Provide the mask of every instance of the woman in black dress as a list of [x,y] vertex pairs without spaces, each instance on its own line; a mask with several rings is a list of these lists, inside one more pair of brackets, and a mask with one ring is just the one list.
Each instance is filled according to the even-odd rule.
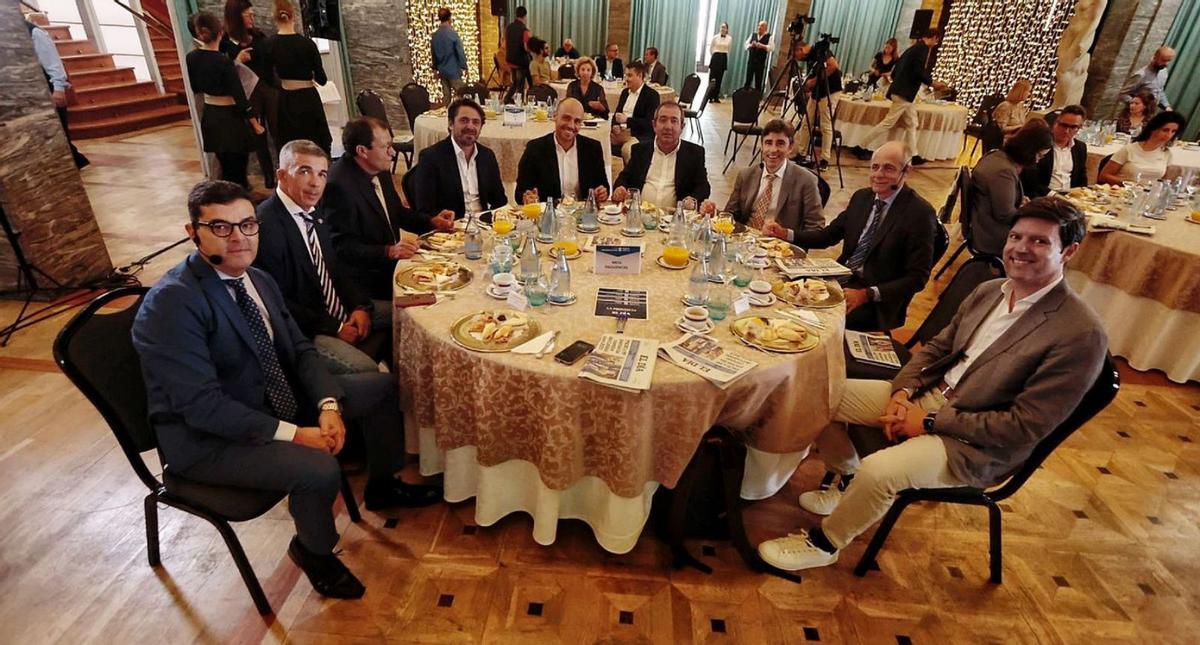
[[[275,139],[278,135],[274,115],[278,100],[278,94],[271,76],[272,72],[266,65],[265,45],[267,37],[265,33],[255,28],[253,10],[250,0],[227,0],[224,7],[225,34],[220,43],[220,51],[230,58],[245,65],[258,76],[259,80],[248,99],[261,122]],[[255,137],[255,151],[266,187],[275,188],[274,159],[266,134]]]
[[193,17],[192,25],[195,36],[202,43],[201,47],[188,53],[186,63],[191,87],[194,93],[204,95],[204,107],[201,122],[201,133],[204,151],[214,153],[220,165],[221,178],[249,188],[246,173],[249,152],[253,149],[254,136],[265,131],[259,123],[251,105],[246,99],[242,85],[232,61],[218,50],[223,33],[221,21],[211,13],[201,12]]
[[882,50],[876,54],[871,64],[868,85],[872,86],[876,86],[881,78],[885,78],[890,84],[892,71],[898,59],[897,51],[898,45],[898,41],[894,38],[890,38],[885,44]]
[[713,93],[708,97],[712,103],[719,103],[723,78],[728,66],[728,57],[731,50],[732,42],[729,32],[728,23],[722,21],[718,34],[713,37],[710,42],[711,55],[709,65],[710,78],[713,85]]
[[294,5],[288,0],[275,0],[273,9],[278,33],[268,41],[268,61],[279,81],[278,130],[277,144],[280,148],[291,140],[310,139],[330,154],[332,140],[321,99],[315,85],[325,85],[327,79],[316,44],[306,36],[296,33]]
[[592,58],[584,56],[576,61],[575,66],[577,78],[570,83],[566,92],[566,97],[575,98],[583,104],[587,112],[601,119],[608,119],[609,112],[604,89],[599,83],[594,80],[597,70],[596,64]]

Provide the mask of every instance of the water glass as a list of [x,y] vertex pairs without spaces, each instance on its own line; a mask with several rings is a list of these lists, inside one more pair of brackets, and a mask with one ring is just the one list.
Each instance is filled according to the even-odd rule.
[[740,255],[735,265],[735,271],[733,281],[734,285],[740,288],[745,288],[753,278],[754,270],[748,263],[749,258]]
[[544,276],[539,274],[537,278],[526,282],[524,292],[530,306],[535,307],[541,306],[546,302],[549,289],[547,282]]
[[719,321],[725,318],[730,308],[731,298],[728,288],[724,285],[715,286],[709,290],[707,301],[707,305],[710,319],[714,321]]

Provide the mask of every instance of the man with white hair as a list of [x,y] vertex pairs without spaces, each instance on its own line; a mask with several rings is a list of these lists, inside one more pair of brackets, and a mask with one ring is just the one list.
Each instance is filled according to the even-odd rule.
[[1117,97],[1126,104],[1135,95],[1143,91],[1152,93],[1160,108],[1164,110],[1172,110],[1164,88],[1169,78],[1168,67],[1177,53],[1172,47],[1163,46],[1156,50],[1151,60],[1148,64],[1131,75]]
[[580,58],[581,54],[579,52],[574,46],[572,39],[566,38],[558,49],[554,52],[554,57],[559,58],[567,58],[573,60]]

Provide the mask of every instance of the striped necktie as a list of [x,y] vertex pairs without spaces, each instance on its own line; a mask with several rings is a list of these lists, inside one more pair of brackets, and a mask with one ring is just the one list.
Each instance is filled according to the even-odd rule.
[[861,274],[861,270],[866,258],[874,244],[876,235],[883,217],[883,211],[887,203],[876,198],[873,210],[866,228],[860,237],[853,253],[848,263],[848,267],[856,273]]
[[767,176],[767,184],[756,200],[753,205],[750,223],[750,227],[757,230],[761,230],[765,222],[774,194],[774,185],[777,175],[773,173]]
[[267,330],[266,323],[257,305],[249,295],[242,278],[222,280],[234,290],[236,303],[250,329],[255,342],[255,348],[265,379],[266,392],[269,405],[279,419],[291,422],[296,420],[299,407],[293,391],[282,369],[276,349]]
[[344,322],[346,317],[344,308],[338,297],[326,266],[316,232],[314,220],[302,215],[306,228],[307,244],[315,266],[319,281],[324,302],[328,313],[340,322]]

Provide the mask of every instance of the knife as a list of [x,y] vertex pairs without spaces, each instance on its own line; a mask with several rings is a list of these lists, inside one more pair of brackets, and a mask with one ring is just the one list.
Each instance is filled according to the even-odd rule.
[[554,331],[546,344],[535,355],[536,359],[541,359],[547,352],[551,351],[555,344],[559,331]]

